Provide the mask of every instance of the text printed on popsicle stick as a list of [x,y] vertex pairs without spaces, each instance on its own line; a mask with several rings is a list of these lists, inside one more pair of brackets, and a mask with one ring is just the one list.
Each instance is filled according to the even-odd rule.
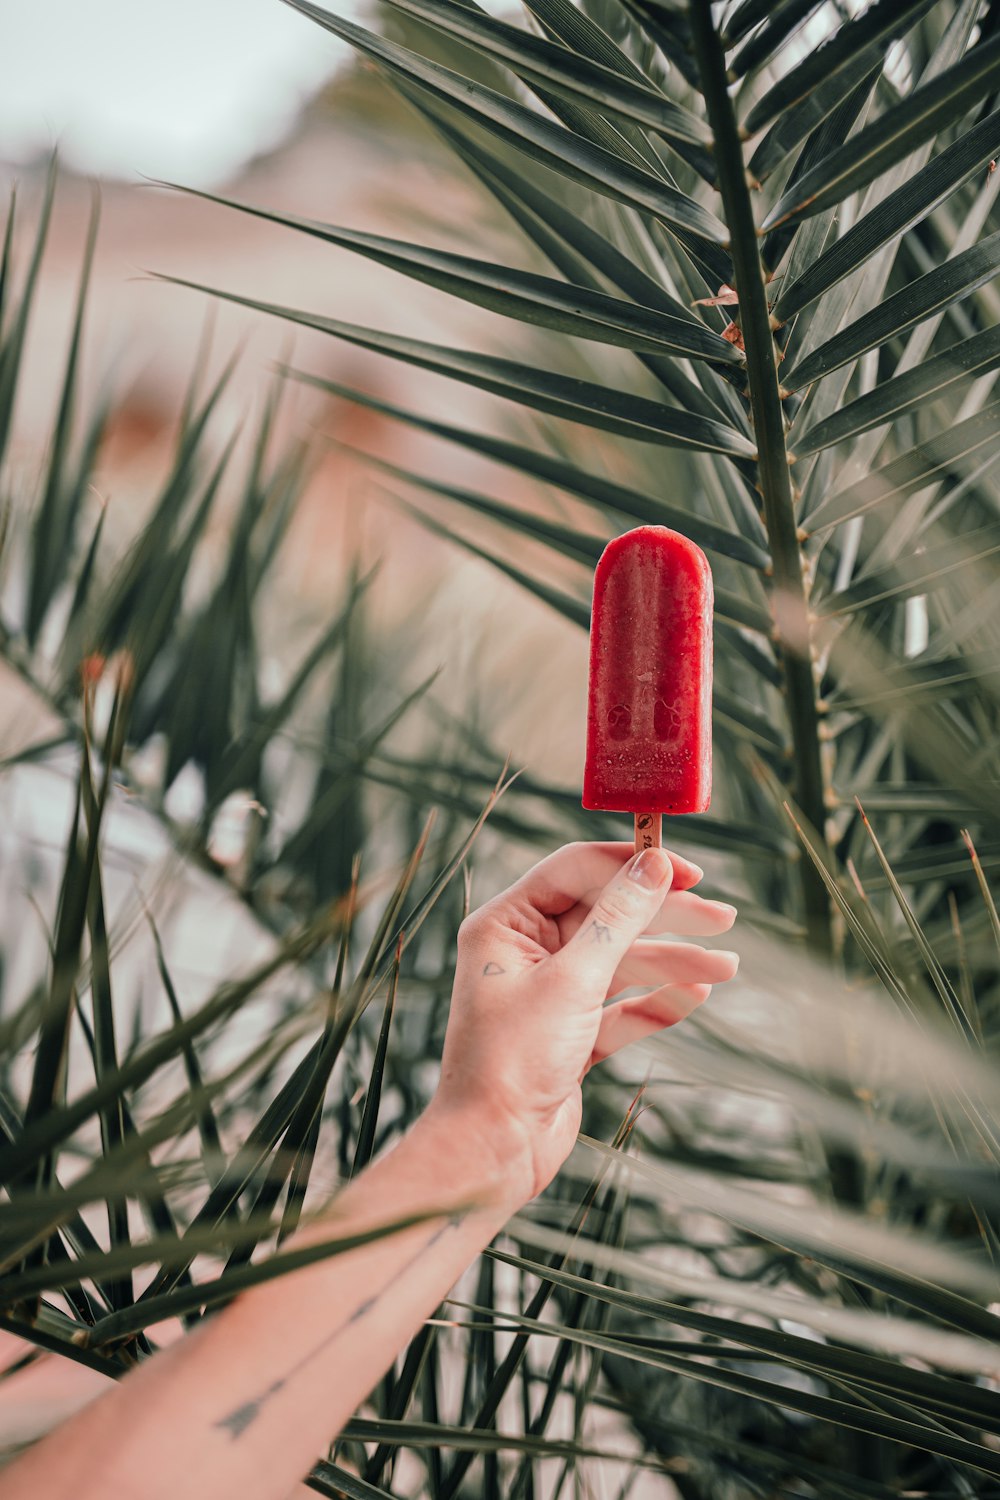
[[662,820],[660,814],[648,813],[635,814],[634,827],[634,847],[636,854],[645,849],[656,847],[662,847]]

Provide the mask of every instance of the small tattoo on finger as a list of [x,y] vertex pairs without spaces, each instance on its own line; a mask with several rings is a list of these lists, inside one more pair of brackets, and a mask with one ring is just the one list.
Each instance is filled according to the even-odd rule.
[[485,965],[482,971],[483,975],[487,977],[491,977],[504,974],[506,972],[505,969],[493,961],[488,961]]
[[609,925],[595,920],[592,925],[591,930],[591,943],[607,943],[611,941],[611,929]]

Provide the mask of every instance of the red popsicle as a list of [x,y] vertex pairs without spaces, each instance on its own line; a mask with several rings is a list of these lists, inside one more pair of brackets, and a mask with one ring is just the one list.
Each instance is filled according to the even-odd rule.
[[587,745],[582,804],[589,809],[634,813],[636,849],[660,844],[660,814],[702,812],[708,808],[711,794],[711,707],[713,590],[711,570],[702,550],[681,534],[664,527],[644,525],[609,542],[596,568],[592,614]]

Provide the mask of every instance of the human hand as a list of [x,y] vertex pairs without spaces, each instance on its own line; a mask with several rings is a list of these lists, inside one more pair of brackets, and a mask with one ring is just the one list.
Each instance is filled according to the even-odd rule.
[[[690,889],[702,876],[697,866],[664,850],[648,850],[633,859],[630,843],[576,843],[561,848],[467,918],[459,932],[457,967],[438,1092],[431,1110],[454,1116],[456,1130],[473,1131],[491,1153],[511,1202],[526,1202],[547,1185],[570,1152],[579,1130],[582,1107],[581,1080],[590,1068],[625,1045],[681,1020],[707,998],[712,985],[734,977],[738,955],[693,944],[657,941],[651,934],[718,935],[733,926],[736,908],[698,896]],[[650,986],[646,994],[605,1004],[610,998],[631,986]]]

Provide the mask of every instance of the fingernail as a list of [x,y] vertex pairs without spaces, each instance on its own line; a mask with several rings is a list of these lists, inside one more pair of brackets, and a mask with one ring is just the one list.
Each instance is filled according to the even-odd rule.
[[714,901],[712,904],[716,909],[730,917],[734,920],[738,913],[738,909],[734,905],[720,901]]
[[734,951],[728,950],[715,950],[719,957],[731,960],[734,966],[734,971],[739,968],[740,959],[740,955]]
[[704,870],[698,865],[692,861],[688,860],[687,862],[691,869],[691,870],[695,872],[699,880],[704,878]]
[[670,878],[672,869],[669,859],[661,849],[650,848],[642,851],[633,859],[628,868],[628,878],[648,890],[656,890],[663,886]]

